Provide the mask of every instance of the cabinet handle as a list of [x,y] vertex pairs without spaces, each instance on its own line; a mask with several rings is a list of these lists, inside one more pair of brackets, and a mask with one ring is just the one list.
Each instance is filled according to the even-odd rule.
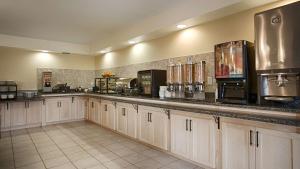
[[256,147],[259,147],[259,133],[260,132],[256,131]]
[[105,111],[107,111],[107,105],[105,103]]
[[57,102],[57,107],[59,107],[59,102]]
[[192,131],[192,120],[190,120],[190,131]]
[[60,105],[61,108],[61,101],[59,105]]
[[72,97],[72,103],[74,103],[74,97]]
[[27,102],[23,102],[25,103],[25,108],[27,108]]
[[188,119],[186,119],[186,131],[188,131]]
[[125,112],[126,111],[125,108],[122,108],[122,115],[125,116],[126,115]]
[[152,122],[152,113],[150,113],[150,122]]
[[149,121],[150,118],[150,113],[148,111],[148,123],[150,120]]
[[254,145],[253,144],[253,137],[252,139],[253,135],[252,137],[253,132],[254,131],[250,130],[250,146]]
[[92,102],[92,108],[94,108],[94,102]]
[[27,108],[31,107],[30,106],[30,102],[27,102]]
[[7,110],[9,110],[9,103],[7,101]]

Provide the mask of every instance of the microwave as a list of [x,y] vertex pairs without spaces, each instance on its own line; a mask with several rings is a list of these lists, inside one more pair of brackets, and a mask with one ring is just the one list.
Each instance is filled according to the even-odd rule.
[[138,71],[137,75],[138,79],[138,87],[140,91],[140,95],[144,96],[153,97],[158,97],[159,95],[159,87],[161,86],[165,86],[166,84],[166,70],[156,70],[152,69],[154,70],[148,70]]

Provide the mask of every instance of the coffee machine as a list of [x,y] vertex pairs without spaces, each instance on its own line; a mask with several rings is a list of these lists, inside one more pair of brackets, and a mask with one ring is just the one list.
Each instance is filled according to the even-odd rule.
[[256,70],[258,77],[258,103],[261,104],[294,102],[295,100],[299,100],[300,92],[300,46],[300,24],[299,20],[300,16],[300,1],[259,13],[255,15],[255,37],[256,45],[255,43],[256,55]]
[[218,93],[217,92],[218,97],[216,101],[224,103],[247,104],[256,101],[256,90],[257,92],[256,84],[255,63],[254,48],[254,44],[250,42],[243,40],[233,41],[215,45],[215,76],[218,87],[217,89]]

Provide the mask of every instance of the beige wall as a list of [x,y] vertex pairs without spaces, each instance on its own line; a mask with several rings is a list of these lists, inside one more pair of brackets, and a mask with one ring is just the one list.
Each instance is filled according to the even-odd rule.
[[214,45],[223,42],[235,40],[247,40],[253,42],[254,40],[254,14],[258,12],[293,2],[296,0],[285,0],[279,2],[252,9],[207,23],[177,32],[156,40],[140,43],[124,49],[112,52],[96,57],[96,69],[103,69],[128,65],[159,60],[168,58],[191,55],[212,52],[214,49]]
[[69,69],[94,70],[95,64],[95,57],[91,56],[84,55],[66,54],[46,53],[30,51],[25,50],[21,49],[4,47],[0,47],[0,80],[13,80],[17,81],[19,88],[23,90],[37,90],[37,68],[48,68]]

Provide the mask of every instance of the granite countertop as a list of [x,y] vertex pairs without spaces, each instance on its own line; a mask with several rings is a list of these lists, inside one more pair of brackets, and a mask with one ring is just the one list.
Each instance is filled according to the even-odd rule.
[[45,99],[45,98],[39,95],[37,96],[35,96],[31,98],[19,97],[18,97],[14,99],[10,99],[0,100],[0,103],[13,102],[18,102],[33,101],[41,101]]
[[218,103],[213,100],[207,100],[199,101],[201,100],[179,99],[168,99],[152,98],[140,96],[126,96],[114,94],[108,94],[86,93],[72,93],[56,94],[50,93],[52,94],[41,94],[40,97],[49,97],[72,96],[86,96],[107,99],[107,100],[125,102],[135,104],[141,104],[141,105],[157,107],[168,109],[172,109],[212,115],[218,116],[235,118],[266,122],[280,124],[296,126],[300,127],[300,109],[295,108],[272,106],[248,105],[226,104]]

